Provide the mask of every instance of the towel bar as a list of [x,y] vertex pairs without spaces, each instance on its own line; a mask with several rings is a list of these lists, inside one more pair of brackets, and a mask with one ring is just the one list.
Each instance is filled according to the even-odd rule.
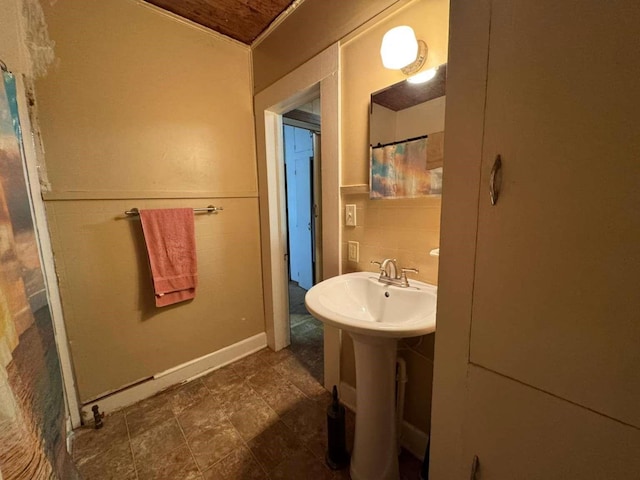
[[[204,208],[194,208],[193,211],[196,212],[218,213],[218,212],[223,210],[223,208],[222,207],[218,207],[211,205],[208,206]],[[139,214],[139,209],[135,207],[131,209],[126,211],[125,210],[125,215],[132,216],[138,216]]]

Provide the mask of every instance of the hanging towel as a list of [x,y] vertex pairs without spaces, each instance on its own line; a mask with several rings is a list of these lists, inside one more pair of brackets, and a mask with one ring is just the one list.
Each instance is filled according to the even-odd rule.
[[177,209],[163,209],[141,210],[140,216],[150,264],[155,296],[156,307],[166,306],[194,298],[197,281],[197,266],[196,259],[193,209],[185,208]]

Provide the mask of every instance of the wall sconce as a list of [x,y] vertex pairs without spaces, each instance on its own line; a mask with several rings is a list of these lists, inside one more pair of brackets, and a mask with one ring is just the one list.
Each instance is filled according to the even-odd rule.
[[399,26],[391,29],[383,36],[380,52],[382,59],[383,67],[390,69],[399,69],[406,75],[412,75],[418,72],[423,66],[426,60],[428,49],[425,42],[417,39],[412,28],[408,26]]

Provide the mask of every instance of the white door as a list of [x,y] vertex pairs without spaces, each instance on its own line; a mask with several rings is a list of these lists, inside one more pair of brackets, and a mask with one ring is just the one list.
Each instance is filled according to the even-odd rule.
[[289,259],[290,277],[303,288],[308,290],[313,284],[312,208],[312,172],[313,140],[311,132],[301,128],[285,125],[284,129],[285,143],[285,160],[287,180],[288,227],[289,239]]
[[297,250],[299,257],[292,260],[292,267],[297,269],[298,282],[301,287],[307,290],[313,286],[312,233],[312,180],[311,176],[312,170],[312,157],[302,155],[296,158],[296,176],[298,197],[297,216],[297,224],[296,226],[298,230],[297,239],[299,243]]

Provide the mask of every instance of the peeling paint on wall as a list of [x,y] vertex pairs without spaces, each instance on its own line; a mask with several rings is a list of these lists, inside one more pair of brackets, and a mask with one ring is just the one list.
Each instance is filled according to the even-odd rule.
[[29,120],[31,125],[30,135],[35,147],[36,161],[38,176],[41,192],[47,192],[51,191],[51,184],[48,177],[45,160],[44,146],[39,125],[38,113],[35,89],[33,78],[24,78],[23,79],[25,94],[27,100]]
[[19,31],[20,36],[18,40],[25,52],[26,60],[22,66],[22,78],[28,105],[28,112],[31,125],[31,138],[35,145],[37,166],[40,186],[43,192],[48,192],[51,188],[48,179],[43,146],[39,127],[37,106],[34,88],[34,80],[39,77],[45,76],[49,67],[55,59],[54,47],[56,43],[50,39],[44,13],[38,0],[15,0],[16,7],[21,11]]
[[54,43],[49,36],[47,26],[42,8],[38,0],[22,0],[23,29],[25,36],[25,43],[31,58],[31,68],[30,77],[37,78],[45,75],[48,67],[53,61],[55,57],[54,50]]

